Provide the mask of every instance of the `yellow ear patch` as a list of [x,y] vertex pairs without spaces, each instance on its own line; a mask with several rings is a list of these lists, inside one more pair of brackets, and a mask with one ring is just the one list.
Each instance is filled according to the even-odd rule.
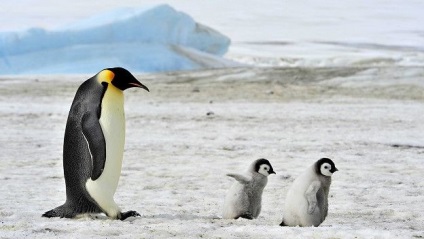
[[108,70],[102,70],[102,71],[98,73],[97,78],[97,79],[99,83],[104,82],[111,83],[111,82],[113,79],[115,75],[112,71]]

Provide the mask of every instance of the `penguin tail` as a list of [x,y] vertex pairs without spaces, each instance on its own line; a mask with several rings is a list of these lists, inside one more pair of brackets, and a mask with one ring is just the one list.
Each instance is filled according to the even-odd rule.
[[[68,200],[62,205],[44,213],[41,217],[53,218],[51,217],[69,218],[73,218],[78,215],[80,214],[89,213],[102,213],[102,210],[96,205],[90,201],[83,197],[80,197],[76,202],[75,204],[73,200]],[[133,215],[130,212],[129,215]]]
[[60,206],[44,213],[42,216],[43,217],[51,218],[53,217],[68,218],[72,218],[77,215],[71,211],[71,210],[66,209],[68,208],[64,205],[63,205],[61,206]]
[[289,226],[285,224],[284,221],[284,220],[278,225],[283,227],[284,226]]
[[46,212],[43,215],[42,213],[42,217],[52,218],[53,217],[63,217],[63,214],[62,214],[56,210],[55,209],[51,209],[53,210],[50,210]]

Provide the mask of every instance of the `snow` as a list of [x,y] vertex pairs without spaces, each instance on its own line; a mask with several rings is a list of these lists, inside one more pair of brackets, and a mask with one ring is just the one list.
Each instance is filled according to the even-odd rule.
[[[77,219],[41,218],[42,213],[65,202],[65,191],[61,159],[63,135],[68,110],[78,84],[90,75],[68,76],[38,76],[2,77],[0,84],[0,117],[4,126],[0,142],[2,148],[0,173],[1,177],[0,212],[1,218],[0,235],[5,238],[71,238],[75,237],[106,238],[223,238],[278,238],[282,236],[289,238],[408,238],[424,236],[424,223],[423,144],[424,86],[416,83],[424,74],[422,67],[387,67],[372,71],[365,68],[336,67],[332,68],[237,68],[176,73],[137,75],[140,80],[150,88],[150,93],[135,89],[126,91],[127,135],[122,174],[115,199],[123,210],[137,210],[143,216],[125,222],[110,220],[102,216],[95,219],[88,217]],[[340,171],[335,173],[330,191],[329,216],[319,228],[282,228],[278,226],[283,215],[284,198],[291,183],[304,169],[322,156],[333,159]],[[269,159],[278,175],[271,175],[263,195],[263,210],[257,220],[221,220],[223,200],[233,181],[224,174],[244,170],[254,160],[261,157]],[[404,77],[402,83],[396,80],[400,74]],[[358,80],[363,82],[357,86],[352,84]],[[374,84],[365,84],[365,77]],[[381,87],[381,82],[391,82]]]
[[[95,73],[63,74],[69,65],[54,58],[56,74],[39,74],[47,69],[40,68],[24,75],[0,75],[0,119],[2,127],[0,165],[0,238],[315,238],[424,238],[424,186],[423,179],[424,132],[423,33],[423,2],[386,0],[364,1],[304,1],[256,0],[210,1],[168,0],[167,4],[176,10],[177,15],[187,14],[199,24],[215,29],[232,40],[226,54],[211,54],[187,45],[175,44],[171,47],[183,66],[189,61],[196,61],[201,68],[193,71],[136,74],[137,78],[149,87],[150,92],[134,89],[126,91],[127,134],[122,174],[115,197],[117,204],[124,210],[137,210],[142,217],[122,222],[108,219],[101,215],[76,219],[42,218],[41,214],[65,202],[65,192],[62,164],[62,143],[67,114],[77,87]],[[21,0],[0,2],[0,31],[25,33],[43,31],[50,33],[77,31],[82,32],[89,26],[95,28],[128,20],[138,12],[158,6],[159,2],[140,0],[104,1]],[[333,176],[328,217],[319,228],[279,227],[283,213],[284,198],[293,180],[307,167],[321,157],[332,158],[339,170]],[[244,169],[256,158],[268,158],[278,175],[271,175],[263,195],[263,210],[257,220],[223,220],[221,214],[224,198],[233,181],[224,174]],[[96,72],[112,61],[80,60],[86,46],[77,46],[72,53],[79,70],[92,64]],[[137,46],[156,53],[163,51],[168,58],[171,52],[160,44],[142,45]],[[47,51],[38,51],[32,59],[41,59],[55,56]],[[121,46],[126,55],[136,50],[126,42]],[[233,60],[253,65],[226,68]],[[205,69],[212,65],[225,68]],[[94,52],[103,48],[99,44]],[[55,52],[60,56],[65,50]],[[27,30],[33,26],[39,30]]]
[[196,69],[238,65],[228,60],[219,57],[226,52],[230,43],[230,39],[214,30],[196,22],[188,15],[177,11],[168,5],[161,5],[146,9],[122,8],[108,12],[102,13],[57,30],[45,30],[41,28],[33,28],[20,32],[10,32],[0,33],[0,70],[1,74],[68,73],[94,73],[101,69],[118,65],[126,68],[134,72],[154,72]]

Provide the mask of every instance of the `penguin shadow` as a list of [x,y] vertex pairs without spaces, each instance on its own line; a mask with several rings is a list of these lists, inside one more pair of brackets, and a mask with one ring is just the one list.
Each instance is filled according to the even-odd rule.
[[[82,214],[84,215],[79,215],[75,217],[75,219],[82,220],[103,220],[105,221],[112,220],[112,219],[104,214]],[[141,219],[141,217],[129,217],[122,221],[129,222],[130,222]]]
[[158,214],[154,215],[143,215],[140,217],[137,218],[144,219],[159,219],[178,220],[187,220],[185,221],[201,219],[203,220],[222,219],[217,216],[199,216],[187,214],[175,214],[177,215],[169,214]]
[[[187,221],[194,220],[216,220],[223,219],[217,216],[199,216],[187,214],[157,214],[155,215],[143,215],[136,217],[129,217],[123,221],[127,221],[131,222],[136,220],[147,219],[159,219],[178,220],[183,220]],[[85,214],[77,217],[77,219],[86,220],[112,220],[104,214]]]

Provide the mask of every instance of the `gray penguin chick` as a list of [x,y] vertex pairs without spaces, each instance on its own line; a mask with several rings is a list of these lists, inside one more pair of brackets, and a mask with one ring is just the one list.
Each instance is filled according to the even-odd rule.
[[332,174],[338,170],[332,160],[327,158],[322,158],[312,165],[297,178],[294,181],[287,194],[283,215],[283,220],[279,226],[297,226],[306,227],[313,226],[318,227],[325,219],[328,212],[328,197]]
[[236,180],[233,184],[226,196],[224,204],[223,217],[225,219],[237,219],[240,217],[248,219],[253,219],[259,216],[261,209],[262,194],[268,180],[267,177],[271,174],[275,174],[269,161],[265,159],[258,159],[253,162],[245,174],[228,174],[226,175],[232,177]]

